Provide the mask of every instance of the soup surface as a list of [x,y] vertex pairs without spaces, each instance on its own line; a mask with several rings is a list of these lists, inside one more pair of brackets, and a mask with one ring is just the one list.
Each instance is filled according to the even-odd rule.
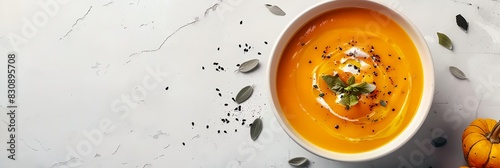
[[[278,97],[282,111],[296,131],[307,140],[318,146],[331,151],[346,153],[356,153],[369,151],[377,148],[390,141],[403,131],[412,119],[420,103],[423,89],[423,71],[418,52],[411,39],[399,25],[388,17],[372,10],[360,8],[344,8],[325,13],[305,24],[288,43],[283,53],[278,67],[277,82]],[[366,94],[354,95],[358,100],[357,104],[348,107],[340,101],[344,94],[334,92],[322,78],[329,75],[334,76],[346,83],[353,75],[357,84],[364,82],[375,86],[375,90]]]

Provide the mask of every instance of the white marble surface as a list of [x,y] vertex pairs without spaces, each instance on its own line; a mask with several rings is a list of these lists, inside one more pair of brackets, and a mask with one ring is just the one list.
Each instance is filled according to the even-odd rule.
[[[343,163],[324,159],[307,152],[290,139],[278,125],[269,105],[265,85],[265,69],[272,46],[285,25],[301,12],[322,0],[256,1],[232,0],[127,0],[123,1],[29,0],[10,1],[0,0],[0,95],[0,131],[0,167],[219,167],[289,167],[287,160],[297,156],[306,156],[311,162],[310,167],[397,167],[407,163],[407,167],[456,167],[465,164],[461,150],[461,131],[476,117],[500,118],[500,74],[500,2],[493,0],[422,0],[382,1],[411,19],[425,37],[432,52],[436,72],[436,94],[429,116],[416,136],[399,150],[383,158],[363,163]],[[6,79],[7,55],[10,51],[18,54],[18,109],[16,117],[16,161],[8,159],[8,127]],[[241,111],[233,111],[237,105],[230,100],[245,85],[255,85],[255,93],[249,101],[242,104]],[[262,66],[255,72],[248,74],[233,73],[237,64],[252,58],[260,58]],[[255,143],[249,137],[249,123],[257,117],[263,117],[265,130]],[[418,143],[430,141],[433,133],[446,135],[449,144],[441,148],[419,147]],[[446,33],[454,41],[455,49],[451,51],[437,45],[436,31]],[[456,14],[461,14],[468,19],[470,26],[467,34],[454,24]],[[466,73],[470,80],[457,80],[447,71],[450,65],[458,67]],[[265,9],[265,3],[277,4],[286,12],[287,16],[275,16]],[[245,42],[252,47],[249,52],[243,52]],[[218,73],[214,62],[226,70]],[[220,122],[227,117],[230,123]],[[242,118],[248,120],[242,127]]]

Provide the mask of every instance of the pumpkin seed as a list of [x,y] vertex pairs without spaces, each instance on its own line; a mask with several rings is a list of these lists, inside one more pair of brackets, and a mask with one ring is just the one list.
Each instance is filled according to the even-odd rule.
[[285,16],[286,14],[282,9],[275,5],[265,4],[265,5],[271,13],[272,13],[279,16]]
[[253,86],[249,86],[251,85],[247,86],[241,89],[238,93],[235,99],[235,102],[239,104],[243,103],[244,102],[250,98],[253,92]]
[[251,139],[255,141],[258,138],[262,131],[263,127],[262,120],[260,118],[256,118],[253,122],[251,126],[250,131]]
[[468,27],[469,25],[465,18],[460,14],[459,14],[457,15],[456,16],[456,22],[459,27],[460,27],[466,32],[468,31]]
[[384,100],[380,100],[380,104],[381,106],[386,107],[387,105],[387,104]]
[[250,72],[254,70],[258,67],[259,63],[259,60],[257,59],[251,59],[253,60],[249,60],[245,62],[240,65],[238,71],[243,73]]
[[292,159],[291,159],[288,161],[290,165],[297,167],[305,166],[308,162],[308,159],[304,157],[297,157]]
[[451,50],[453,49],[453,45],[452,42],[448,36],[442,33],[438,32],[437,32],[439,43],[439,44],[448,49]]
[[449,70],[452,74],[453,75],[457,78],[463,80],[467,79],[467,78],[463,72],[459,69],[457,67],[451,66],[450,65]]
[[443,146],[447,143],[447,139],[446,139],[442,137],[438,137],[438,138],[433,139],[431,143],[434,147],[438,148]]

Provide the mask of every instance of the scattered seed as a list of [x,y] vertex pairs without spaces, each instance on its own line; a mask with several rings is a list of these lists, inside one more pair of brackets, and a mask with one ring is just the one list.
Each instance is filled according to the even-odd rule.
[[240,25],[244,24],[243,23],[242,19],[240,22]]
[[431,144],[435,147],[438,147],[436,148],[444,146],[447,142],[447,139],[442,137],[438,137],[438,138],[433,139]]
[[297,157],[292,159],[291,159],[288,161],[290,165],[294,166],[295,167],[303,167],[307,165],[308,163],[308,159],[304,157]]

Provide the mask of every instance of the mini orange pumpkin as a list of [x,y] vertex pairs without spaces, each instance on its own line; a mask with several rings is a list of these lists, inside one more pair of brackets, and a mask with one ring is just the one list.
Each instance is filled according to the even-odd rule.
[[469,166],[473,167],[500,168],[500,139],[499,135],[500,131],[500,123],[492,119],[482,119],[480,118],[473,121],[464,131],[462,138],[462,147],[464,156]]

